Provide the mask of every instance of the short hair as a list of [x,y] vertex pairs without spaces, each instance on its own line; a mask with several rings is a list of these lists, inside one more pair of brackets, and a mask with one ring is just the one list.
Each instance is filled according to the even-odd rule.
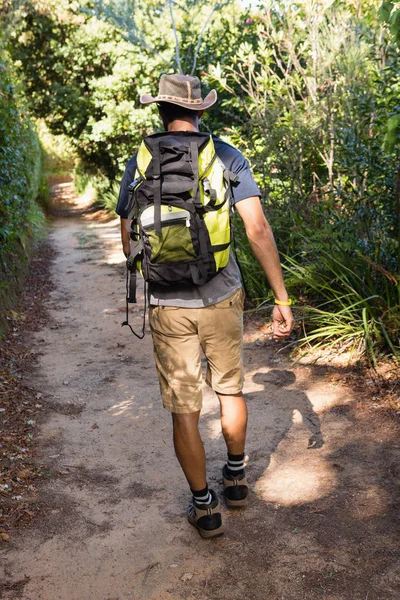
[[171,103],[165,102],[157,102],[161,114],[167,121],[169,123],[173,121],[184,117],[194,119],[198,116],[198,111],[179,106]]

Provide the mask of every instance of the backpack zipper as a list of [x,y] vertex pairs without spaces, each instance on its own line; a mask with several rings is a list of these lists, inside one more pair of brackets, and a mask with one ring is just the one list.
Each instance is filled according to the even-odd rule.
[[[167,221],[161,222],[161,228],[176,225],[180,225],[184,224],[188,229],[190,226],[190,218],[188,217],[186,218],[179,218]],[[154,229],[154,224],[149,224],[151,225],[142,226],[143,231],[148,231]]]

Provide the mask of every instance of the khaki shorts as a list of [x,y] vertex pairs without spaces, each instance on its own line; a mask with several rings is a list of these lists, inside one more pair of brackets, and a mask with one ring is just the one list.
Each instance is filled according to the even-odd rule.
[[163,306],[151,306],[149,313],[149,321],[153,339],[155,359],[164,407],[171,412],[180,413],[192,413],[202,409],[202,383],[201,348],[207,359],[206,383],[215,391],[222,394],[235,394],[241,392],[243,384],[242,348],[243,326],[243,310],[244,294],[241,288],[230,297],[216,304],[198,309]]

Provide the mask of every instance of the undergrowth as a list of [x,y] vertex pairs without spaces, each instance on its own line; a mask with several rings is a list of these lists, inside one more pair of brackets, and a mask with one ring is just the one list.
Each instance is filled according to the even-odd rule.
[[[281,227],[278,220],[276,231],[277,245],[282,250],[281,259],[287,289],[292,299],[296,320],[302,324],[299,345],[303,350],[308,346],[333,349],[338,353],[347,352],[354,358],[365,358],[374,365],[383,357],[392,356],[400,360],[400,277],[363,254],[363,246],[355,236],[339,235],[336,227],[334,233],[328,219],[323,227],[309,227],[297,217],[286,213],[286,220],[290,222],[291,227]],[[242,227],[236,223],[235,233],[237,252],[243,272],[248,293],[259,309],[273,302],[273,295],[250,248]]]

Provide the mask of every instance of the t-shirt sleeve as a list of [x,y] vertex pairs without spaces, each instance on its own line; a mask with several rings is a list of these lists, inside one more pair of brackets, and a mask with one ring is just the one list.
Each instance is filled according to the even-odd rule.
[[230,170],[238,176],[238,181],[232,184],[231,188],[232,194],[232,203],[233,205],[240,201],[250,197],[257,196],[261,197],[260,191],[254,179],[248,162],[239,151],[233,162],[232,167]]
[[231,203],[233,205],[240,201],[250,197],[257,196],[261,197],[260,191],[254,179],[248,162],[240,151],[228,144],[218,139],[216,142],[216,151],[226,168],[238,176],[238,182],[231,184]]
[[136,168],[136,154],[128,162],[123,176],[120,184],[120,188],[118,200],[116,209],[116,213],[122,218],[128,218],[128,211],[127,207],[128,201],[128,188],[130,184],[134,181]]

